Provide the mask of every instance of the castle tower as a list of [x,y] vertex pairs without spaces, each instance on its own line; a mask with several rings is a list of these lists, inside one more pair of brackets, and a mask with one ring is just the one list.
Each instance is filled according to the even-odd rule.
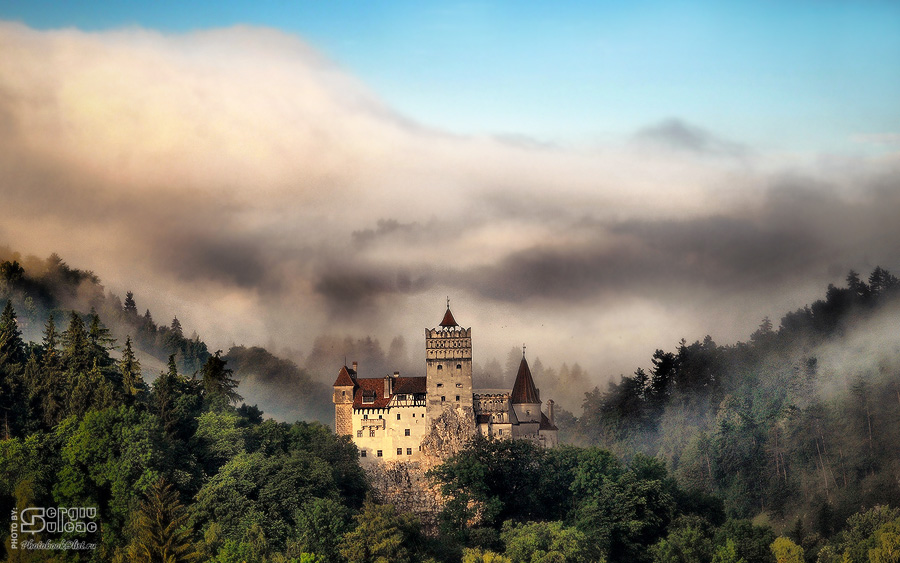
[[425,330],[426,342],[426,363],[427,397],[426,414],[429,420],[435,420],[445,409],[456,408],[471,411],[473,406],[472,377],[472,353],[471,328],[463,328],[458,325],[451,312],[448,298],[447,309],[439,327]]
[[356,373],[357,363],[354,361],[352,369],[345,366],[342,367],[334,384],[333,402],[335,406],[335,433],[338,435],[352,435],[353,429],[352,419],[354,396],[357,384],[356,379],[357,371]]
[[539,397],[539,393],[535,385],[523,351],[523,356],[519,367],[514,385],[510,397],[510,401],[516,416],[520,424],[525,423],[540,423],[541,419],[541,402]]

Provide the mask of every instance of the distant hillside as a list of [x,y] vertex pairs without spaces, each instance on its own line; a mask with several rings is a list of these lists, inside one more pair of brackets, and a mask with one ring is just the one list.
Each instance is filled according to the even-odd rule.
[[[165,370],[170,356],[174,356],[179,372],[189,375],[196,374],[212,354],[199,335],[186,336],[176,314],[167,324],[157,324],[148,308],[141,313],[137,304],[139,298],[128,291],[124,299],[106,290],[93,272],[72,268],[55,253],[45,259],[23,255],[6,247],[0,247],[0,302],[11,301],[15,310],[19,312],[18,323],[26,340],[40,342],[47,318],[53,317],[56,326],[65,326],[69,310],[84,314],[94,311],[116,340],[114,356],[128,337],[132,338],[135,354],[141,364],[143,379],[149,383]],[[246,348],[234,347],[224,358],[241,384],[240,392],[248,404],[257,404],[268,414],[282,420],[318,420],[329,425],[333,422],[329,388],[291,361],[279,358],[260,347]]]
[[763,512],[778,520],[795,521],[826,538],[857,510],[881,503],[900,504],[900,330],[900,284],[897,277],[877,267],[864,282],[856,272],[849,273],[846,287],[828,286],[824,299],[785,315],[777,327],[766,317],[748,341],[721,347],[709,337],[691,344],[683,340],[675,351],[656,350],[649,370],[637,369],[635,373],[585,395],[583,415],[562,433],[575,443],[600,445],[627,457],[639,452],[664,458],[683,486],[722,497],[731,516],[746,518]]

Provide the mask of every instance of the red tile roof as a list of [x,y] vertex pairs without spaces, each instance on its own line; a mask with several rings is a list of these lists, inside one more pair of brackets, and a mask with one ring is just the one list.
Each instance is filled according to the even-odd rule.
[[512,391],[510,399],[512,404],[520,404],[527,403],[529,404],[540,403],[537,391],[531,373],[524,355],[523,355]]
[[356,379],[357,386],[354,396],[353,408],[386,408],[394,394],[425,394],[427,388],[426,377],[393,377],[393,394],[384,398],[384,384],[385,378],[360,378]]
[[440,326],[445,327],[454,327],[458,326],[458,325],[453,316],[448,306],[442,321],[441,320]]
[[352,377],[356,375],[356,373],[353,369],[343,366],[340,371],[336,380],[333,386],[355,386],[355,383]]

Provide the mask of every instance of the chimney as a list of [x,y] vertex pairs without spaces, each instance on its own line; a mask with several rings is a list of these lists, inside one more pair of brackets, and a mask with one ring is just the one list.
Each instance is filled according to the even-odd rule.
[[547,403],[548,407],[548,418],[551,425],[555,425],[554,422],[554,402],[551,398]]
[[352,367],[353,371],[358,373],[358,363],[357,361],[353,361],[352,363]]
[[384,397],[386,398],[390,397],[393,380],[390,376],[386,376],[384,380]]
[[393,377],[395,378],[399,377],[400,373],[399,371],[395,371]]

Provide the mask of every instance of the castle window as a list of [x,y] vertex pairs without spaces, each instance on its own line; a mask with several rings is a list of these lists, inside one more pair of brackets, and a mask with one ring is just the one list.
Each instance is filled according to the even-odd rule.
[[377,450],[377,457],[383,457],[382,450]]
[[498,432],[499,435],[502,435],[503,434],[503,430],[501,429],[499,429]]
[[358,430],[357,433],[357,437],[362,437],[363,432],[362,430]]
[[456,397],[456,401],[458,402],[460,401],[460,397],[458,394]]
[[397,448],[397,454],[398,456],[402,455],[402,448]]
[[342,396],[345,397],[346,397],[346,391],[342,391]]
[[462,366],[460,365],[462,364],[457,364],[456,367],[456,369],[460,370]]
[[365,413],[363,418],[365,419],[368,419],[368,415],[366,414]]
[[440,363],[437,367],[437,370],[442,370],[442,366]]
[[456,386],[457,388],[461,388],[462,387],[462,383],[457,383]]
[[375,435],[375,431],[374,429],[370,429],[369,435],[370,437],[374,437]]
[[412,455],[412,450],[411,448],[407,448],[407,455]]
[[446,396],[441,396],[441,402],[444,402],[446,400],[445,397]]
[[366,450],[364,449],[362,450],[360,450],[360,457],[366,457]]
[[410,436],[410,429],[406,428],[408,429],[405,429],[405,433],[404,435],[406,436]]
[[438,388],[442,388],[443,386],[443,384],[442,383],[438,383],[437,386]]
[[379,414],[378,419],[382,419],[382,415],[380,415]]
[[399,420],[401,419],[401,415],[399,412],[396,416],[396,419]]

